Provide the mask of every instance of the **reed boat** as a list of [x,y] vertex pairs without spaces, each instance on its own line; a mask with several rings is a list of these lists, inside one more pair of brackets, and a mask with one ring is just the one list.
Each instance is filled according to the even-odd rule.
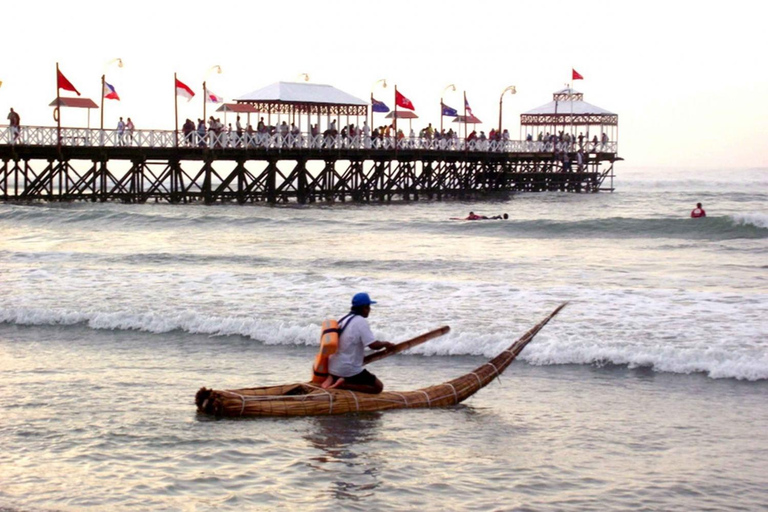
[[301,383],[231,390],[214,390],[203,387],[197,392],[195,400],[199,413],[220,417],[295,416],[313,416],[389,410],[395,409],[442,407],[459,404],[487,385],[500,375],[535,336],[567,303],[563,303],[539,323],[491,360],[465,375],[440,384],[412,391],[386,391],[375,395],[339,389],[325,389],[313,383]]

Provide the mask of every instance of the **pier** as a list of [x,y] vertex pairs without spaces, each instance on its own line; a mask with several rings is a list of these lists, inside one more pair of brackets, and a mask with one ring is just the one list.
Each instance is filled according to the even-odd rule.
[[[123,130],[30,126],[0,126],[0,200],[25,202],[42,201],[116,201],[135,204],[150,201],[177,203],[271,203],[358,202],[481,197],[487,194],[558,191],[574,193],[612,191],[617,149],[618,116],[582,101],[583,95],[567,88],[554,94],[552,102],[520,116],[522,129],[538,135],[510,141],[507,133],[486,140],[485,135],[460,138],[454,130],[405,135],[397,129],[396,115],[391,136],[359,129],[360,116],[368,117],[368,105],[328,86],[280,82],[220,107],[218,111],[248,112],[247,130]],[[262,117],[257,131],[250,125],[250,113],[267,114],[267,124]],[[602,136],[589,139],[590,126]],[[341,132],[335,128],[344,118],[347,124]]]
[[475,197],[492,192],[541,192],[545,191],[592,192],[612,189],[613,165],[617,158],[614,143],[586,145],[583,163],[563,162],[562,154],[575,149],[564,145],[532,141],[485,141],[409,139],[375,139],[359,137],[259,134],[236,135],[207,133],[204,137],[187,139],[173,131],[138,131],[120,136],[113,130],[24,127],[15,142],[10,128],[0,126],[0,200],[9,201],[116,201],[138,203],[149,201],[222,203],[348,201],[384,201]]

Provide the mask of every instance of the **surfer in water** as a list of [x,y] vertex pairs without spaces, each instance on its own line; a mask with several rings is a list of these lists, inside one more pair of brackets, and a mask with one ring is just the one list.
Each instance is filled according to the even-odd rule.
[[469,212],[469,215],[465,218],[452,218],[449,220],[468,220],[472,221],[477,220],[498,220],[503,219],[505,220],[509,218],[507,212],[502,215],[496,215],[491,217],[478,215],[473,212]]
[[697,202],[696,207],[696,208],[692,210],[691,214],[691,218],[699,218],[706,217],[706,213],[704,209],[702,208],[702,204]]

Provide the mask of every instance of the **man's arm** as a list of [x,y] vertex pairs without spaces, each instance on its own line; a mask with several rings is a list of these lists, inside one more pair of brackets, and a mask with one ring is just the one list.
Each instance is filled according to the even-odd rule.
[[374,341],[374,342],[368,345],[368,347],[374,350],[389,349],[394,348],[395,344],[390,342],[384,341]]

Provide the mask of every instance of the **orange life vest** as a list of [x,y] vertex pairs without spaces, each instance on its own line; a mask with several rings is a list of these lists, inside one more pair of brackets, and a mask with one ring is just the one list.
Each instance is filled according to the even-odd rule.
[[[356,313],[350,312],[338,321],[333,319],[325,320],[322,324],[322,328],[320,344],[320,349],[315,359],[313,367],[312,383],[323,383],[329,375],[329,357],[337,352],[339,344],[339,339],[341,334],[347,326]],[[343,326],[339,326],[343,323]]]
[[337,351],[338,347],[340,331],[338,322],[334,319],[326,320],[322,323],[322,328],[319,353],[316,356],[313,368],[312,383],[322,383],[329,376],[329,357]]

